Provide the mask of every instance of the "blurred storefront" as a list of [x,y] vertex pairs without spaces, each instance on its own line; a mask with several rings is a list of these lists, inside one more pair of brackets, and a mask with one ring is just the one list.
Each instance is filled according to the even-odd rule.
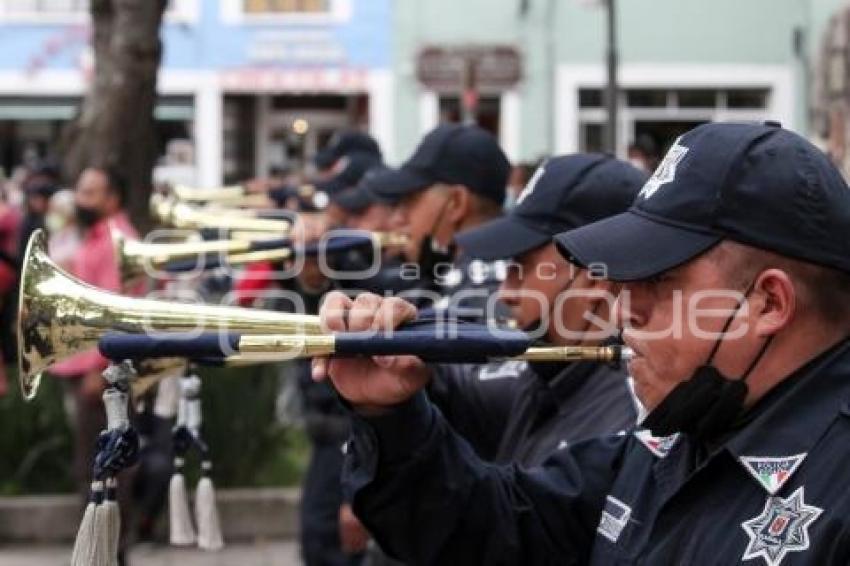
[[[708,120],[776,120],[808,135],[811,126],[808,105],[812,59],[816,56],[826,20],[846,0],[715,0],[630,0],[616,2],[620,62],[617,154],[625,155],[627,146],[639,137],[651,137],[660,152],[683,131]],[[396,2],[397,139],[400,152],[409,152],[419,135],[441,120],[462,120],[458,102],[469,82],[448,92],[422,79],[422,64],[435,49],[447,53],[479,50],[512,49],[517,55],[519,80],[479,91],[478,121],[498,134],[511,159],[528,162],[547,154],[601,149],[606,116],[602,95],[606,82],[605,56],[606,52],[605,4],[604,0],[519,0],[513,1],[465,0],[462,16],[456,17],[459,3],[449,0],[430,0],[426,2]]]
[[[161,172],[206,186],[266,173],[273,169],[299,168],[337,127],[357,127],[369,130],[391,156],[393,148],[393,83],[389,66],[390,0],[171,0],[163,28],[164,56],[159,78],[160,101],[156,111],[162,159]],[[92,70],[88,0],[5,0],[0,3],[0,133],[0,165],[6,170],[32,157],[56,156],[63,124],[72,119]]]

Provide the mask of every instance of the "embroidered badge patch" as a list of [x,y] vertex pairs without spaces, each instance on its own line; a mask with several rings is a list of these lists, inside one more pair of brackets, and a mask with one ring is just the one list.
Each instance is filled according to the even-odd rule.
[[649,450],[656,456],[660,458],[665,458],[676,444],[679,438],[679,433],[665,437],[659,437],[653,436],[649,430],[641,429],[634,433],[637,439]]
[[527,367],[527,362],[518,360],[508,360],[508,361],[493,363],[481,367],[478,374],[478,379],[481,381],[506,378],[517,378]]
[[662,161],[658,166],[653,174],[640,191],[639,196],[645,199],[652,197],[659,188],[664,184],[671,182],[675,179],[676,169],[678,165],[690,149],[678,143],[681,138],[677,138],[666,154]]
[[527,183],[526,185],[518,196],[516,202],[517,205],[521,204],[535,189],[541,177],[545,174],[546,164],[545,162],[540,166],[539,166]]
[[613,543],[616,543],[620,535],[627,524],[631,515],[631,508],[611,495],[607,495],[606,501],[597,530],[597,532]]
[[761,557],[768,566],[778,566],[787,553],[805,551],[810,545],[808,529],[824,510],[804,503],[804,487],[801,486],[787,498],[772,496],[768,498],[762,513],[758,516],[742,523],[742,527],[749,538],[749,543],[741,560],[749,560]]
[[775,495],[788,480],[806,458],[807,453],[784,457],[754,457],[744,456],[740,457],[740,461],[747,470],[771,495]]

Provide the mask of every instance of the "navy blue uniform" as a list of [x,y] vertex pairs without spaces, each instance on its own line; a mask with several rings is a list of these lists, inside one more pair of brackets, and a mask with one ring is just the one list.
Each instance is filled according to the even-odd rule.
[[484,464],[421,393],[385,416],[355,419],[344,471],[344,484],[353,497],[355,511],[385,549],[412,564],[645,564],[652,565],[685,564],[821,565],[850,563],[850,493],[846,488],[850,461],[850,342],[843,342],[801,368],[760,400],[727,435],[705,446],[682,435],[657,439],[640,430],[574,444],[556,452],[541,468]]
[[517,360],[485,365],[440,365],[433,367],[435,375],[427,390],[429,399],[437,406],[449,425],[467,441],[481,458],[499,463],[517,463],[526,466],[539,465],[559,447],[579,441],[632,428],[636,420],[635,406],[623,370],[594,363],[554,364],[528,364]]
[[523,361],[508,360],[489,364],[436,364],[432,366],[433,376],[427,390],[429,399],[436,405],[455,431],[472,444],[477,454],[485,460],[495,460],[510,418],[511,409],[517,399],[517,393],[521,390],[520,376],[528,370],[528,364]]
[[623,370],[600,364],[587,362],[567,364],[532,364],[520,377],[513,402],[508,412],[505,426],[494,461],[498,463],[514,463],[527,467],[540,465],[555,451],[582,440],[628,430],[634,427],[637,416],[634,400],[629,390]]

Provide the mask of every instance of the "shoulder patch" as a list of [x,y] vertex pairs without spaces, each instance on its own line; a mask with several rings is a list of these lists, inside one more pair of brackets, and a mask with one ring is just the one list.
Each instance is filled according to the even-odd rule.
[[478,374],[479,381],[486,381],[495,379],[510,378],[517,378],[527,367],[527,362],[520,360],[507,360],[507,361],[485,365],[480,368]]
[[662,437],[653,436],[649,430],[645,429],[641,429],[634,432],[635,437],[652,453],[657,457],[662,458],[666,457],[679,440],[680,434],[678,433],[670,436]]
[[623,530],[626,526],[631,516],[632,511],[630,507],[621,501],[610,495],[608,495],[602,512],[597,530],[598,533],[613,543],[616,543]]
[[775,495],[790,478],[806,458],[807,453],[783,457],[760,457],[742,456],[738,459],[744,467],[770,495]]

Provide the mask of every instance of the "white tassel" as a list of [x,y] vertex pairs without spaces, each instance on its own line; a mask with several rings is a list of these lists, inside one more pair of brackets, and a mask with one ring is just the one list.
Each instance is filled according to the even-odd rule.
[[177,458],[175,462],[175,472],[171,478],[169,486],[169,509],[170,543],[176,546],[183,546],[195,544],[196,536],[192,523],[185,480],[181,470],[183,463],[182,459]]
[[96,506],[94,516],[93,538],[92,553],[90,566],[110,566],[110,559],[109,555],[110,549],[110,529],[108,523],[108,511],[104,502]]
[[94,519],[97,502],[102,496],[103,490],[103,486],[102,482],[93,482],[91,485],[91,494],[89,503],[86,506],[84,514],[77,533],[71,559],[71,566],[90,566],[92,562],[92,554],[94,538]]
[[200,549],[213,551],[222,549],[224,545],[220,524],[215,492],[212,480],[208,475],[212,466],[207,461],[202,464],[204,473],[197,486],[195,503],[196,509],[196,519],[198,527],[198,545]]
[[118,556],[120,544],[121,524],[120,510],[117,501],[117,479],[109,478],[106,482],[106,486],[105,497],[103,505],[105,511],[108,531],[108,554],[109,566],[118,566]]

